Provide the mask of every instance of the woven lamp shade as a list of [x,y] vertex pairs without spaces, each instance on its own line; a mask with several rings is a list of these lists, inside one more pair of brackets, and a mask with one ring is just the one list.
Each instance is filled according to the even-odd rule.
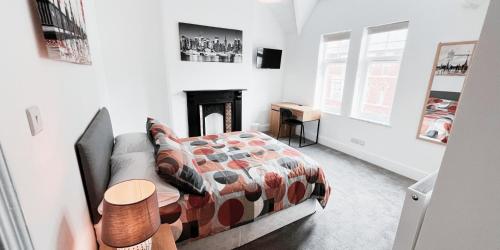
[[102,240],[107,246],[118,248],[130,247],[145,241],[152,237],[159,228],[161,223],[155,186],[152,182],[145,180],[129,180],[117,184],[113,186],[106,191],[104,196],[102,224]]

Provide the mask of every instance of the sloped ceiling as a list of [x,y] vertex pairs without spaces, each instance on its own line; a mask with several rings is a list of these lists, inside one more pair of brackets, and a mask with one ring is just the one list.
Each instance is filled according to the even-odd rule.
[[295,18],[296,19],[297,33],[300,34],[304,25],[305,25],[308,20],[312,14],[319,0],[294,0]]
[[273,13],[275,17],[282,27],[285,33],[292,34],[300,34],[304,25],[308,20],[317,4],[319,0],[258,0],[262,3],[267,5]]

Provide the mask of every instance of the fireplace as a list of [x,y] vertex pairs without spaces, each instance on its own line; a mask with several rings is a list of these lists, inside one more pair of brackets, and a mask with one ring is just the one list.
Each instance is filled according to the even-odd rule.
[[184,91],[187,96],[188,127],[189,129],[189,137],[212,134],[223,133],[235,131],[241,131],[242,123],[242,93],[246,89],[232,89],[230,90],[208,90]]

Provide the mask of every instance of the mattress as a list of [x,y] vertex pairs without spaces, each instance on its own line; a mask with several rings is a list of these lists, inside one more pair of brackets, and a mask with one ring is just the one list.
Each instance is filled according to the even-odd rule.
[[314,160],[294,149],[260,132],[234,132],[224,134],[180,139],[183,149],[191,155],[191,159],[197,170],[203,177],[207,190],[205,195],[182,194],[177,202],[160,208],[162,223],[170,223],[174,236],[178,242],[192,240],[205,237],[249,223],[268,215],[298,204],[310,198],[317,199],[323,207],[327,204],[331,189],[323,170]]

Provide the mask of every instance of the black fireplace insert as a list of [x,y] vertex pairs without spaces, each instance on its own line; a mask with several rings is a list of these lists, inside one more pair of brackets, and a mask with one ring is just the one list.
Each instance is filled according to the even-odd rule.
[[223,123],[224,132],[241,131],[242,127],[242,92],[247,89],[230,89],[228,90],[185,90],[187,97],[187,104],[188,120],[189,136],[191,137],[205,135],[206,128],[205,127],[204,120],[209,114],[217,113],[223,116],[224,125]]

